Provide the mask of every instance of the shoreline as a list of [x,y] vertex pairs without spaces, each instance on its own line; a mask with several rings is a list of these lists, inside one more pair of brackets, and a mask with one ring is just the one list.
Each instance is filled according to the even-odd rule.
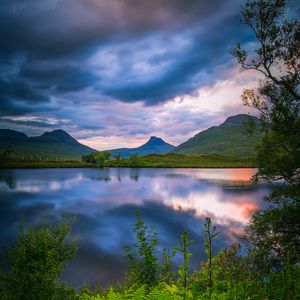
[[17,169],[73,169],[77,168],[82,169],[108,169],[106,168],[115,169],[120,168],[124,169],[128,168],[139,169],[148,169],[146,168],[153,169],[246,169],[244,168],[251,169],[255,169],[258,167],[256,166],[233,166],[235,165],[229,166],[112,166],[98,167],[94,165],[71,165],[73,166],[65,165],[43,165],[45,166],[39,165],[33,165],[27,164],[29,165],[7,165],[1,166],[0,164],[0,170]]
[[129,158],[124,158],[119,160],[113,159],[104,161],[99,164],[95,162],[86,162],[74,159],[43,161],[0,161],[0,169],[23,169],[46,168],[211,168],[215,169],[232,168],[257,168],[254,157],[240,157],[224,156],[216,154],[190,155],[183,155],[171,154],[161,155],[153,154],[151,155]]

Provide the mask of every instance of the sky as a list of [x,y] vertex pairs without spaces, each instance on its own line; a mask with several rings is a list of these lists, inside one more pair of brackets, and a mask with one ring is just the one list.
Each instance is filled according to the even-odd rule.
[[239,19],[241,1],[237,0],[80,0],[1,0],[0,17],[0,128],[8,128],[20,131],[32,136],[56,129],[64,129],[82,143],[99,150],[123,147],[136,147],[147,141],[151,135],[157,136],[177,146],[200,131],[224,121],[228,116],[240,113],[254,113],[242,105],[240,97],[243,89],[257,86],[259,77],[256,73],[242,70],[229,52],[238,41],[251,49],[255,44],[255,39],[247,27],[241,24]]

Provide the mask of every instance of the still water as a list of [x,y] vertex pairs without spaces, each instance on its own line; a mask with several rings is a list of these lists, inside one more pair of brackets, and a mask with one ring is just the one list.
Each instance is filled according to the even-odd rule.
[[264,207],[263,197],[271,190],[267,185],[253,185],[249,182],[256,169],[108,169],[39,169],[17,170],[0,170],[0,250],[4,249],[16,239],[19,220],[23,218],[26,224],[39,225],[46,219],[53,223],[65,216],[76,216],[77,220],[71,234],[79,239],[79,251],[76,260],[72,261],[63,275],[63,280],[78,287],[85,281],[91,285],[98,283],[104,285],[121,280],[126,268],[126,261],[124,257],[124,246],[133,242],[132,224],[135,220],[135,210],[140,209],[147,224],[155,226],[160,238],[160,249],[177,246],[181,232],[188,231],[195,242],[192,247],[192,267],[197,268],[204,257],[203,232],[203,222],[206,217],[211,217],[221,234],[215,240],[215,252],[234,243],[253,211]]

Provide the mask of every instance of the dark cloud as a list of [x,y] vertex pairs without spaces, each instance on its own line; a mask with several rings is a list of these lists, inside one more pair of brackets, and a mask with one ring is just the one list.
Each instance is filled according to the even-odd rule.
[[17,78],[5,80],[6,79],[0,79],[0,91],[1,99],[3,102],[10,99],[26,101],[37,101],[35,100],[42,101],[46,99],[45,97],[44,97],[42,92],[40,92],[32,86],[32,83],[25,80],[19,77]]
[[46,130],[47,129],[53,129],[60,128],[67,125],[66,122],[65,122],[58,120],[53,121],[41,118],[34,120],[11,119],[9,117],[0,117],[0,122],[13,125],[13,126],[34,127],[42,128]]
[[[238,22],[240,0],[211,1],[159,0],[113,0],[109,1],[87,0],[47,0],[40,2],[33,0],[24,1],[3,0],[0,13],[0,62],[0,126],[23,130],[30,134],[41,134],[43,129],[52,128],[53,122],[46,119],[55,119],[54,123],[78,137],[86,138],[96,134],[107,137],[118,134],[122,136],[126,135],[152,134],[151,130],[157,130],[158,125],[154,126],[155,116],[150,112],[156,107],[160,107],[171,99],[188,95],[194,95],[199,88],[213,85],[220,80],[227,79],[234,65],[234,61],[228,50],[238,41],[248,41],[253,39]],[[198,114],[182,109],[180,113],[174,111],[174,121],[169,118],[167,124],[162,120],[166,128],[170,128],[176,123],[183,127],[177,131],[188,135],[192,128],[209,124]],[[148,122],[146,126],[137,126],[138,122]],[[134,106],[131,110],[123,105],[128,104]],[[69,123],[60,122],[60,120],[69,120]],[[141,107],[149,110],[142,112]]]
[[212,19],[212,15],[216,19],[226,11],[234,7],[233,2],[228,0],[221,2],[217,0],[207,1],[192,0],[188,2],[184,0],[171,0],[165,1],[155,0],[150,2],[146,0],[135,1],[131,0],[116,0],[108,1],[86,0],[70,0],[58,1],[46,0],[41,3],[34,0],[23,1],[7,0],[2,2],[0,17],[0,38],[6,41],[1,48],[3,52],[8,53],[19,51],[26,51],[32,55],[43,57],[54,57],[60,55],[71,54],[115,37],[136,35],[155,30],[176,29],[196,23],[203,23]]
[[[68,92],[83,91],[87,88],[93,88],[101,95],[107,95],[126,102],[142,101],[146,104],[150,105],[165,101],[180,94],[189,93],[201,84],[212,81],[219,69],[218,66],[228,60],[226,53],[232,41],[232,36],[236,35],[233,16],[238,10],[237,2],[230,1],[189,1],[179,0],[157,1],[134,1],[130,0],[98,1],[93,0],[83,1],[44,1],[40,3],[33,0],[25,1],[3,1],[0,16],[0,40],[5,41],[1,46],[0,54],[6,70],[16,70],[13,74],[6,74],[5,70],[1,72],[0,90],[2,114],[18,114],[19,110],[15,101],[28,101],[32,106],[39,102],[50,101],[51,96],[63,97]],[[98,50],[112,51],[116,60],[107,66],[111,68],[118,67],[120,71],[111,76],[102,71],[107,57],[103,57],[98,70],[87,62]],[[146,64],[145,69],[155,69],[145,76],[140,69],[134,70],[134,66]],[[178,51],[181,41],[192,44]],[[206,79],[196,77],[202,72],[208,74]],[[138,52],[133,55],[134,48]],[[166,62],[166,67],[161,67]],[[167,44],[171,41],[171,47]],[[114,53],[114,49],[120,49]]]

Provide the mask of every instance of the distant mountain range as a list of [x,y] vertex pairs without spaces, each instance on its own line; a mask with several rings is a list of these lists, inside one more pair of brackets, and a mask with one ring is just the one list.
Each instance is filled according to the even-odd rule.
[[131,156],[135,154],[141,156],[149,154],[165,154],[172,151],[176,147],[164,141],[164,140],[158,137],[152,136],[151,136],[149,140],[144,144],[136,148],[122,148],[110,150],[107,150],[113,155],[117,155],[115,154],[120,153],[122,158],[130,157]]
[[[135,154],[139,155],[156,154],[165,154],[171,152],[181,154],[208,154],[213,153],[230,156],[249,157],[254,156],[254,149],[262,134],[257,128],[251,136],[244,134],[244,122],[249,120],[249,116],[244,114],[241,114],[229,117],[221,125],[211,127],[197,134],[193,137],[176,147],[166,142],[161,138],[153,136],[144,144],[136,148],[122,148],[109,150],[113,155],[120,153],[122,158],[130,157]],[[8,146],[12,147],[16,156],[20,158],[29,159],[77,159],[84,155],[97,151],[80,143],[66,132],[62,130],[55,130],[50,132],[46,132],[40,136],[29,137],[24,133],[8,129],[0,129],[0,151],[2,151]],[[252,122],[253,120],[259,128],[259,119],[255,117],[251,116]]]
[[[262,133],[258,129],[260,123],[258,118],[253,116],[249,116],[245,114],[240,114],[238,115],[228,117],[223,123],[218,126],[213,126],[197,134],[185,142],[177,146],[173,151],[174,152],[180,154],[208,154],[213,153],[231,156],[250,157],[255,155],[255,146],[261,137]],[[258,126],[252,135],[245,135],[244,124],[250,118]]]
[[81,144],[66,132],[62,130],[55,130],[50,132],[46,132],[40,136],[29,137],[24,133],[8,129],[0,129],[0,151],[3,151],[6,147],[11,146],[14,152],[14,155],[19,158],[28,159],[40,159],[44,160],[49,159],[71,158],[70,159],[80,158],[82,154],[87,154],[96,150]]

